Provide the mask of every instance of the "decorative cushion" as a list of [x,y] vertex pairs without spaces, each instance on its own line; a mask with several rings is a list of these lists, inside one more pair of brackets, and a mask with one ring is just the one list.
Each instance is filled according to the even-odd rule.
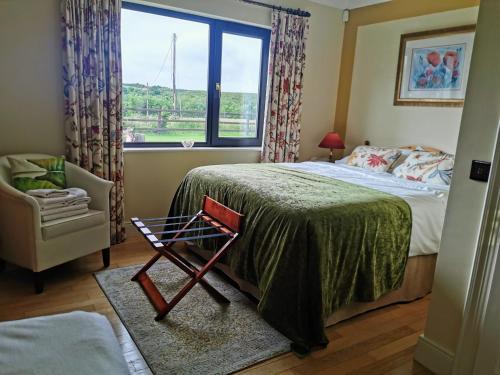
[[397,177],[404,178],[410,180],[440,185],[449,185],[452,177],[454,164],[454,155],[443,153],[436,153],[421,151],[414,151],[407,157],[405,161],[391,172]]
[[347,161],[348,165],[369,169],[378,172],[386,172],[402,153],[399,149],[368,146],[357,146],[354,150]]
[[15,188],[23,192],[34,189],[62,189],[66,188],[65,164],[65,160],[64,156],[45,159],[26,160],[8,157],[8,160],[11,168],[12,184]]
[[400,156],[398,158],[387,171],[388,173],[392,173],[394,170],[396,168],[403,163],[412,152],[417,151],[424,151],[424,148],[421,146],[412,146],[412,149],[406,148],[399,148],[400,152],[401,152]]

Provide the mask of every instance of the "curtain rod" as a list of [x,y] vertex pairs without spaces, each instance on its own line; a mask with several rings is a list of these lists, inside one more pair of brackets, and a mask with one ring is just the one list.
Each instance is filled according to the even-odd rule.
[[310,17],[311,13],[304,11],[300,9],[286,8],[279,6],[269,4],[260,2],[261,1],[247,0],[239,0],[239,1],[244,3],[263,7],[275,10],[282,11],[286,12],[290,14],[305,17]]

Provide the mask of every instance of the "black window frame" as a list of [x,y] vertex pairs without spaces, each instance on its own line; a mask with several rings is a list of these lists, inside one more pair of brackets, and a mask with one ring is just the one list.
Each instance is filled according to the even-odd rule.
[[[154,14],[207,24],[209,28],[209,51],[207,92],[206,142],[195,142],[194,147],[262,147],[266,101],[267,76],[271,30],[265,28],[224,20],[191,14],[153,6],[127,2],[122,2],[122,8],[124,9]],[[260,78],[258,97],[258,112],[256,126],[257,133],[255,138],[219,137],[219,123],[220,97],[217,86],[221,81],[222,39],[224,33],[261,39],[262,43],[261,51]],[[157,148],[182,147],[181,142],[124,142],[124,148]]]

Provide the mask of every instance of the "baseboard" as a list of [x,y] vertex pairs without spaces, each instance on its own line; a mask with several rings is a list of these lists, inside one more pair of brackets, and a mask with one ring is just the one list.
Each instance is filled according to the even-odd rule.
[[437,375],[450,375],[452,370],[454,355],[427,338],[423,334],[419,338],[416,349],[414,359]]

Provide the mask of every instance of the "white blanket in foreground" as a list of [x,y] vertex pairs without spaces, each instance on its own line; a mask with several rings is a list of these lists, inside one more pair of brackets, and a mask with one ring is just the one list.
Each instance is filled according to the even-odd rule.
[[316,162],[304,162],[293,164],[284,164],[288,167],[298,169],[374,189],[401,197],[409,204],[412,212],[412,231],[409,256],[413,256],[438,253],[439,249],[448,195],[449,187],[447,186],[425,184],[420,182],[415,182],[395,177],[388,173],[377,173],[364,169],[336,163]]
[[107,319],[100,314],[83,312],[71,312],[71,313],[0,323],[0,373],[9,375],[18,374],[57,375],[95,375],[99,374],[114,375],[129,374],[128,368],[115,335]]

